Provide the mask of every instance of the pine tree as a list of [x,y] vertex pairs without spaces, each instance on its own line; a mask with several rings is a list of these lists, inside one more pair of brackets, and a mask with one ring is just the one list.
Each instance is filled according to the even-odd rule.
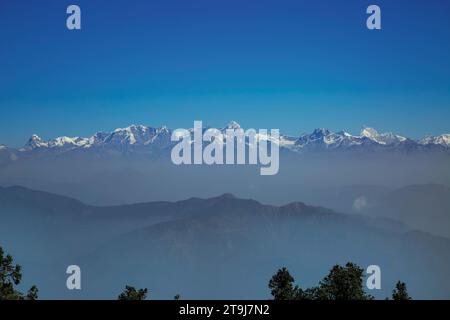
[[6,256],[4,250],[0,246],[0,300],[22,300],[26,299],[31,300],[35,300],[39,297],[37,296],[38,290],[36,286],[34,286],[28,291],[27,295],[23,295],[23,294],[14,288],[19,285],[22,279],[22,270],[20,265],[14,265],[12,256],[8,254]]
[[369,300],[374,298],[364,292],[364,269],[353,263],[349,262],[344,266],[336,265],[331,269],[329,274],[319,283],[319,287],[311,289],[309,289],[313,299],[320,300]]
[[395,300],[410,300],[412,299],[409,295],[407,291],[406,285],[404,282],[398,281],[396,284],[395,288],[392,293],[392,299]]
[[38,288],[36,286],[32,286],[28,291],[26,297],[27,300],[37,300],[38,298]]
[[122,293],[118,296],[118,300],[145,300],[147,296],[147,292],[148,292],[147,288],[141,289],[137,289],[131,286],[127,285]]
[[310,288],[303,290],[294,284],[294,279],[286,268],[280,269],[271,279],[269,283],[269,288],[271,289],[271,293],[275,300],[370,300],[374,298],[364,292],[364,270],[355,264],[350,262],[343,266],[335,265],[324,279],[320,281],[319,286]]
[[269,287],[274,300],[294,300],[298,298],[299,288],[296,286],[294,286],[294,279],[289,272],[284,266],[281,270],[280,268],[277,273],[273,276],[269,282]]

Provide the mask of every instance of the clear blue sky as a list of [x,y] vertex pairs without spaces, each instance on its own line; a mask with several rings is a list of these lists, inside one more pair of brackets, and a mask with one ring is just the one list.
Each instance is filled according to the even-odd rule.
[[[105,131],[135,123],[157,126],[164,124],[172,128],[192,126],[194,120],[202,120],[209,125],[219,127],[231,120],[239,121],[244,127],[265,128],[280,128],[282,133],[296,134],[322,127],[356,133],[365,125],[414,137],[450,132],[450,2],[445,0],[397,0],[393,1],[335,0],[141,0],[92,0],[50,1],[0,0],[0,143],[16,146],[22,146],[31,134],[36,133],[48,139],[59,135],[88,136],[99,130]],[[82,31],[70,31],[65,28],[66,9],[69,4],[78,4],[82,11]],[[378,4],[382,10],[382,31],[370,31],[365,27],[366,9],[369,4]]]

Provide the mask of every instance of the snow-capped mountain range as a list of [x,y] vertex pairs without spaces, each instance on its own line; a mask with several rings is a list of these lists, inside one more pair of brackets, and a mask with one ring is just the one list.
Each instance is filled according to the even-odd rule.
[[[345,131],[335,132],[325,129],[317,129],[308,134],[303,134],[298,137],[282,135],[280,139],[280,147],[297,153],[301,153],[307,150],[363,150],[367,148],[381,150],[435,150],[450,151],[450,133],[416,140],[392,133],[379,133],[373,128],[365,127],[359,135],[353,135]],[[4,145],[0,145],[0,152],[9,152],[17,155],[41,151],[52,151],[67,152],[76,150],[80,151],[112,149],[126,151],[145,148],[153,149],[167,149],[174,144],[170,139],[172,131],[164,126],[157,128],[140,125],[132,125],[125,128],[119,128],[111,132],[99,132],[88,138],[63,136],[49,140],[45,140],[36,135],[32,135],[26,144],[20,149],[10,148]],[[221,130],[241,128],[237,122],[233,121]],[[260,140],[268,137],[259,135]]]
[[139,125],[132,125],[125,128],[119,128],[110,133],[99,132],[88,138],[62,136],[51,140],[45,141],[37,135],[32,135],[24,147],[18,150],[21,151],[30,151],[38,149],[62,149],[71,150],[81,148],[85,149],[97,147],[112,146],[135,145],[149,145],[161,142],[170,142],[171,131],[165,127],[155,128]]

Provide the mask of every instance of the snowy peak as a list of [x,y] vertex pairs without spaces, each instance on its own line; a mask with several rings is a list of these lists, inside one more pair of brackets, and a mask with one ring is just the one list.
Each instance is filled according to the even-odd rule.
[[[353,135],[345,131],[333,132],[327,129],[316,129],[310,134],[303,134],[293,143],[290,142],[294,139],[291,137],[283,137],[284,146],[297,151],[309,149],[346,149],[365,148],[365,150],[369,148],[385,147],[394,148],[414,148],[418,146],[418,142],[393,133],[380,133],[375,129],[365,126],[359,135]],[[445,144],[445,138],[432,140],[437,144],[443,145]],[[445,145],[447,147],[450,145]]]
[[84,147],[86,148],[98,145],[104,142],[106,138],[110,135],[110,133],[104,132],[98,132],[88,139],[89,140],[87,144]]
[[440,145],[446,147],[450,147],[450,134],[444,134],[437,136],[433,137],[433,136],[426,137],[420,140],[419,143],[423,145],[431,144],[436,145]]
[[43,139],[38,136],[39,135],[33,134],[30,138],[28,142],[31,143],[37,143],[35,144],[43,143]]
[[157,134],[166,134],[170,133],[170,130],[165,126],[161,126],[163,127],[157,128],[156,132],[157,130]]
[[366,128],[363,128],[360,134],[362,137],[366,137],[372,140],[375,140],[379,135],[379,134],[375,129],[368,127],[364,127]]
[[357,138],[344,131],[336,133],[324,128],[319,128],[314,130],[311,134],[303,134],[295,143],[295,147],[299,149],[314,148],[319,148],[334,149],[343,146],[348,146],[354,144],[360,144]]
[[316,139],[321,139],[328,136],[331,132],[327,129],[323,128],[318,128],[313,131],[313,132],[310,136],[311,138]]
[[163,126],[159,128],[154,128],[141,125],[133,125],[123,128],[118,128],[110,132],[99,132],[88,138],[62,136],[51,140],[45,141],[37,135],[32,135],[28,142],[21,150],[24,151],[31,151],[37,149],[61,149],[65,150],[69,149],[101,147],[113,146],[146,145],[151,144],[157,141],[163,141],[169,143],[171,132],[167,127]]
[[103,142],[106,144],[125,145],[148,145],[158,140],[170,140],[171,131],[165,126],[154,128],[141,125],[132,125],[125,128],[119,128],[115,130],[105,138]]
[[31,150],[39,148],[46,148],[48,147],[48,143],[46,142],[36,134],[33,134],[29,139],[23,149],[27,150]]
[[397,144],[407,140],[405,137],[393,134],[394,133],[381,133],[383,134],[378,133],[375,129],[369,127],[365,127],[361,132],[361,137],[365,137],[379,144],[386,145]]
[[63,137],[59,137],[49,141],[48,142],[47,144],[49,148],[74,147],[82,147],[88,144],[90,139],[77,137],[72,138],[64,136]]
[[145,139],[149,132],[149,128],[144,126],[131,125],[131,126],[124,128],[118,128],[113,131],[103,142],[110,143],[116,145],[121,145],[126,144],[133,145],[140,142]]
[[70,147],[74,148],[81,147],[89,143],[89,139],[85,138],[74,137],[74,138],[64,136],[60,137],[47,141],[45,141],[37,135],[33,134],[30,138],[25,146],[20,150],[30,151],[36,149],[41,149],[46,148],[44,149],[57,148],[66,148]]
[[239,129],[241,128],[240,124],[235,121],[230,121],[226,127],[224,128],[227,129]]
[[[308,150],[364,150],[450,150],[450,134],[445,134],[433,137],[426,137],[417,141],[392,133],[380,133],[371,127],[364,127],[359,135],[353,135],[345,131],[333,132],[325,128],[319,128],[310,133],[306,133],[296,137],[281,135],[279,143],[280,147],[296,152],[302,152]],[[111,148],[120,151],[130,151],[142,148],[151,147],[145,150],[164,150],[174,145],[171,139],[172,130],[164,126],[158,128],[141,125],[131,125],[124,128],[118,128],[110,132],[98,132],[89,138],[61,136],[51,140],[45,141],[37,135],[32,135],[23,148],[18,150],[24,152],[36,150],[58,150],[62,151],[81,150],[97,150],[102,149],[107,150]],[[231,121],[222,131],[229,129],[238,129],[242,127],[235,121]],[[258,139],[265,140],[271,139],[267,136],[258,135]],[[7,146],[0,145],[0,149],[7,149]]]

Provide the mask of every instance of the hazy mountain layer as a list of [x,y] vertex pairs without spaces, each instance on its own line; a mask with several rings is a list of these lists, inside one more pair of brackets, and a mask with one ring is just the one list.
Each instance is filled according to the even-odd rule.
[[[268,298],[267,281],[279,266],[287,266],[303,286],[313,286],[335,264],[351,260],[365,266],[378,263],[382,270],[382,292],[372,292],[379,297],[388,296],[396,279],[406,281],[413,296],[419,298],[450,298],[450,240],[429,235],[425,233],[407,231],[404,227],[386,221],[341,214],[319,207],[313,207],[297,202],[281,206],[264,205],[256,201],[239,199],[229,194],[209,199],[194,198],[176,202],[156,202],[110,207],[89,206],[72,199],[19,187],[0,188],[0,243],[24,265],[24,285],[35,282],[41,289],[42,298],[114,298],[125,284],[148,287],[152,298],[171,298],[176,292],[187,298]],[[83,291],[69,293],[65,288],[65,268],[70,264],[79,264],[83,271]]]

